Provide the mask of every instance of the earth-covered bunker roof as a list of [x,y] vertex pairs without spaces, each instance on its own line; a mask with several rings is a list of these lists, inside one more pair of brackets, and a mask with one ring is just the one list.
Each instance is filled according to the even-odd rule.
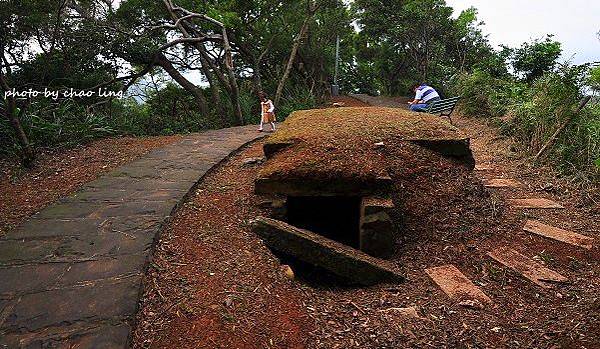
[[256,182],[256,192],[261,193],[272,192],[289,195],[362,195],[384,190],[389,186],[390,179],[387,168],[386,153],[392,147],[398,147],[403,143],[410,142],[437,151],[443,155],[456,158],[472,168],[473,164],[468,137],[447,121],[434,115],[393,108],[365,107],[318,109],[297,111],[291,114],[274,134],[269,137],[263,148],[268,159]]

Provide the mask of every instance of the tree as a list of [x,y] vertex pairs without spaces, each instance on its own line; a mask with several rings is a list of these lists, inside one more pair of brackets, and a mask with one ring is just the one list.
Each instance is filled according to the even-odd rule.
[[449,79],[460,71],[471,71],[474,65],[494,54],[480,27],[481,23],[477,21],[477,11],[473,8],[467,9],[460,14],[456,20],[452,18],[453,9],[441,0],[413,0],[386,2],[371,0],[357,0],[354,4],[361,30],[359,34],[357,60],[365,60],[362,66],[372,65],[372,69],[379,73],[378,84],[384,94],[406,94],[415,82],[424,81],[437,86],[446,84]]
[[553,40],[553,35],[548,35],[543,39],[537,39],[530,43],[525,42],[521,46],[513,51],[511,61],[513,67],[516,72],[522,75],[527,82],[531,82],[540,77],[545,73],[552,71],[555,67],[562,51],[560,42]]
[[[0,56],[0,91],[1,95],[0,112],[3,118],[9,120],[21,149],[21,155],[22,163],[27,167],[33,166],[35,158],[34,149],[21,123],[22,118],[30,104],[30,100],[19,100],[13,95],[6,95],[6,93],[14,90],[19,91],[28,85],[27,81],[20,81],[17,76],[21,68],[26,64],[28,56],[34,54],[31,49],[30,42],[36,42],[44,52],[48,46],[49,55],[54,54],[59,31],[62,25],[62,19],[64,8],[64,1],[56,6],[56,2],[50,1],[7,1],[0,3]],[[36,28],[45,27],[52,29],[41,34]],[[29,16],[34,12],[36,16]]]
[[587,81],[587,82],[592,89],[598,93],[599,91],[600,93],[600,65],[596,65],[598,66],[592,67],[589,70],[589,75]]

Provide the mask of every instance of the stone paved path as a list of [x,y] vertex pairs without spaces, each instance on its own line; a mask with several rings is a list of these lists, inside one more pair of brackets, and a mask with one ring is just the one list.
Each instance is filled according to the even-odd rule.
[[143,273],[155,239],[162,225],[177,205],[203,175],[240,146],[263,135],[257,132],[254,125],[205,132],[185,137],[182,141],[154,151],[86,185],[81,191],[43,210],[0,240],[0,348],[38,347],[115,348],[126,347],[142,284]]

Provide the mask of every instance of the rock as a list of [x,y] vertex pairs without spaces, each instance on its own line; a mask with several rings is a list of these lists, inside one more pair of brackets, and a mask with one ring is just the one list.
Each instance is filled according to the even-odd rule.
[[479,309],[483,309],[485,307],[479,301],[475,299],[471,300],[472,299],[469,299],[462,301],[458,304],[461,306],[471,308]]
[[365,252],[373,256],[380,257],[385,257],[389,256],[394,252],[395,240],[396,237],[394,224],[390,216],[390,212],[395,207],[391,199],[384,199],[373,197],[366,197],[362,199],[361,207],[360,230],[360,249]]
[[258,217],[253,223],[253,231],[261,237],[267,246],[274,250],[296,257],[300,260],[323,268],[354,283],[365,285],[371,285],[381,282],[399,282],[405,279],[391,263],[368,255],[363,252],[310,231],[297,228],[281,221],[263,217]]
[[419,316],[415,307],[404,307],[402,308],[392,308],[381,310],[379,311],[384,312],[388,312],[392,311],[404,317],[409,318],[424,319],[420,316]]
[[243,159],[242,164],[246,166],[255,164],[259,164],[265,161],[263,157],[250,157],[248,158]]
[[295,277],[295,275],[293,269],[288,265],[282,265],[281,268],[285,275],[288,279],[294,279]]

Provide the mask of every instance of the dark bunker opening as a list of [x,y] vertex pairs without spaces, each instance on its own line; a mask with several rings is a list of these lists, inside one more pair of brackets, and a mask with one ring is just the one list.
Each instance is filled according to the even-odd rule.
[[287,201],[287,213],[288,223],[294,226],[312,231],[328,238],[358,249],[360,246],[360,235],[359,228],[360,224],[361,202],[361,197],[351,196],[288,196]]

